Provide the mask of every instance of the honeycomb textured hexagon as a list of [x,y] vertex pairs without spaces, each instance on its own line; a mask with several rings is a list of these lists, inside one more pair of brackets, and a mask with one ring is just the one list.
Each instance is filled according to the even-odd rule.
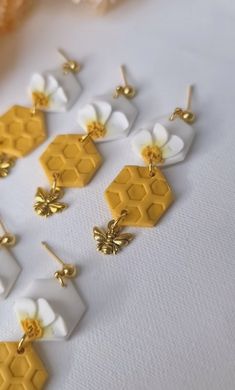
[[41,361],[33,349],[31,345],[27,345],[24,352],[20,355],[17,351],[18,343],[12,342],[0,342],[0,390],[39,390],[43,389],[48,377],[47,372]]
[[31,109],[26,107],[15,105],[10,108],[7,112],[0,117],[0,152],[3,152],[11,156],[18,157],[22,157],[28,154],[38,147],[46,138],[46,130],[44,120],[44,114],[38,111],[34,114],[32,114]]
[[159,169],[156,169],[154,177],[150,177],[148,167],[132,166],[125,166],[114,180],[105,191],[105,197],[114,218],[116,218],[120,216],[122,210],[126,209],[128,213],[127,217],[122,221],[122,225],[128,226],[149,227],[153,227],[163,215],[170,206],[174,199],[172,191],[164,176]]
[[59,173],[58,185],[62,187],[82,187],[88,184],[102,163],[102,158],[91,138],[80,134],[70,134],[66,135],[58,135],[47,148],[40,158],[40,161],[45,172],[50,182],[53,183],[53,173]]

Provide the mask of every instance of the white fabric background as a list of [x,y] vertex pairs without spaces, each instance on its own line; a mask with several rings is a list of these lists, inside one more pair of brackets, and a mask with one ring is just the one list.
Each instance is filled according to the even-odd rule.
[[170,111],[177,105],[183,105],[186,85],[192,82],[196,85],[194,108],[199,118],[195,125],[197,136],[192,151],[185,162],[164,170],[176,194],[177,201],[155,229],[129,229],[138,235],[132,245],[115,258],[105,258],[96,252],[92,236],[93,224],[104,225],[111,217],[103,198],[103,190],[124,164],[138,162],[130,150],[129,140],[99,146],[106,160],[92,183],[84,189],[67,191],[65,199],[70,205],[68,211],[57,217],[46,220],[38,218],[32,211],[33,196],[38,185],[48,185],[37,158],[45,148],[45,144],[26,159],[20,161],[8,179],[0,182],[0,211],[10,230],[18,234],[19,242],[13,251],[23,271],[11,296],[0,305],[0,339],[7,340],[18,339],[20,334],[11,308],[14,300],[31,279],[51,276],[57,267],[40,246],[40,240],[47,240],[63,258],[81,265],[81,274],[77,280],[78,287],[88,307],[88,311],[69,342],[36,345],[38,350],[50,373],[47,389],[115,390],[233,390],[235,386],[235,323],[234,221],[235,203],[234,196],[235,130],[234,126],[235,6],[233,0],[127,0],[125,4],[104,17],[96,16],[87,9],[80,9],[63,0],[40,1],[37,9],[15,34],[0,40],[0,108],[2,112],[14,103],[27,103],[25,90],[31,73],[53,67],[60,63],[55,49],[60,45],[84,64],[79,77],[84,88],[84,93],[74,109],[67,114],[51,115],[48,120],[50,140],[57,134],[74,130],[77,108],[91,96],[109,90],[119,83],[118,64],[127,63],[132,79],[140,90],[135,102],[141,112],[135,129],[145,122]]

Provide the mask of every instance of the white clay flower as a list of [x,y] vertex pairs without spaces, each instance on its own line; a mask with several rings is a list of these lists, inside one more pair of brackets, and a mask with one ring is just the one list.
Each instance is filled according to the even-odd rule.
[[63,89],[58,82],[52,75],[48,75],[44,78],[41,74],[35,73],[32,77],[30,83],[28,91],[29,92],[29,96],[35,108],[42,109],[50,111],[64,111],[68,100],[66,95]]
[[66,325],[63,319],[60,315],[56,314],[50,305],[45,299],[41,298],[35,300],[27,298],[21,298],[16,301],[15,306],[15,311],[19,322],[22,328],[23,332],[27,334],[30,339],[59,339],[67,337],[68,331]]
[[182,139],[175,135],[170,135],[165,127],[159,123],[156,123],[152,131],[143,130],[133,137],[132,142],[132,146],[134,151],[147,163],[152,163],[153,165],[166,164],[170,162],[170,159],[176,156],[181,152],[184,147],[184,143]]
[[0,276],[0,297],[3,293],[4,295],[5,290],[5,286],[4,282]]
[[118,138],[122,136],[122,133],[127,131],[129,127],[129,122],[125,114],[119,111],[113,111],[111,104],[103,101],[95,101],[94,103],[86,105],[78,111],[77,121],[81,128],[94,139],[101,140]]

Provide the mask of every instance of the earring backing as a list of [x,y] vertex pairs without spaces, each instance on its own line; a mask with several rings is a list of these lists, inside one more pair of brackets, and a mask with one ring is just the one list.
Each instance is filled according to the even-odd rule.
[[168,120],[173,121],[177,118],[181,119],[185,122],[189,124],[193,124],[195,122],[196,118],[195,114],[194,114],[191,109],[192,103],[193,85],[189,85],[187,90],[186,109],[183,109],[179,107],[178,106]]
[[59,282],[62,287],[66,287],[66,285],[64,279],[72,279],[76,277],[77,275],[77,269],[75,265],[66,263],[61,260],[49,246],[46,242],[41,242],[42,245],[48,252],[62,267],[62,269],[55,272],[54,275],[54,276]]
[[127,98],[127,99],[131,99],[135,97],[137,92],[136,89],[127,82],[126,70],[124,65],[121,65],[120,69],[121,71],[121,76],[123,80],[124,85],[121,85],[117,86],[115,92],[113,96],[114,98],[118,98],[119,96],[123,96]]

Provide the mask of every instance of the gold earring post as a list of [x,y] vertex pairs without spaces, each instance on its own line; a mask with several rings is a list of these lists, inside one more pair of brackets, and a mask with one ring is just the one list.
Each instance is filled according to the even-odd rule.
[[65,62],[63,65],[63,71],[65,75],[69,73],[69,72],[74,73],[80,72],[81,66],[78,62],[74,60],[70,60],[67,55],[66,55],[64,50],[60,48],[57,48],[58,52],[62,57],[65,61]]
[[190,111],[191,109],[192,104],[193,88],[194,88],[193,85],[189,85],[187,89],[187,95],[186,106],[186,110]]
[[52,250],[46,242],[43,242],[41,243],[42,245],[47,251],[60,265],[65,266],[65,264]]
[[59,282],[62,287],[66,287],[66,285],[64,281],[64,278],[70,279],[75,278],[77,274],[77,270],[75,266],[71,264],[68,264],[62,261],[54,252],[49,246],[46,242],[41,242],[42,245],[53,258],[62,266],[62,270],[56,271],[54,274],[54,276]]
[[120,68],[121,73],[121,77],[123,81],[123,85],[121,85],[117,87],[113,96],[115,98],[122,96],[126,97],[127,99],[131,99],[135,97],[136,95],[136,89],[132,86],[128,84],[127,79],[126,73],[126,69],[124,65],[121,65]]
[[2,220],[0,218],[0,226],[4,233],[6,234],[7,232],[7,230]]
[[193,124],[195,122],[196,118],[195,114],[193,113],[191,109],[192,103],[193,90],[193,86],[191,85],[189,85],[187,89],[187,95],[186,104],[186,108],[184,109],[177,107],[172,114],[169,119],[170,121],[174,121],[177,117],[178,118],[189,124]]
[[122,76],[123,82],[125,87],[128,86],[126,74],[126,70],[124,65],[121,65],[120,68],[121,74],[121,78]]

